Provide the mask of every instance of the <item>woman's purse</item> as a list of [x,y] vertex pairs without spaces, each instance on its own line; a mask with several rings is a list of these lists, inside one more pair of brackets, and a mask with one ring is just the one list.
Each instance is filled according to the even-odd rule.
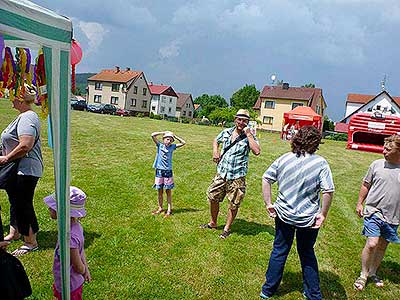
[[0,189],[6,189],[7,187],[17,175],[19,162],[19,158],[18,160],[15,160],[8,162],[5,164],[0,165]]

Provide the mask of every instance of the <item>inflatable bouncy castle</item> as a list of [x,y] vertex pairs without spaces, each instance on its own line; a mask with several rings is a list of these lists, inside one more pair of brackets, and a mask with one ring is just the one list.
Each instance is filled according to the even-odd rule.
[[383,152],[384,139],[389,136],[395,134],[400,135],[400,118],[395,116],[382,115],[381,113],[376,112],[374,113],[358,113],[352,116],[348,125],[348,139],[347,148],[350,149],[381,153]]

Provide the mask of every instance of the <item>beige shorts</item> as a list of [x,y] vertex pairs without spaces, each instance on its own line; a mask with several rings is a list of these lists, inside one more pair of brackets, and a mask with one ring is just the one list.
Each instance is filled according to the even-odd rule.
[[226,196],[229,201],[229,209],[235,209],[239,208],[242,201],[245,195],[246,185],[245,181],[245,177],[241,177],[233,180],[227,180],[223,178],[218,174],[216,174],[211,183],[207,191],[208,200],[215,202],[222,202],[225,196]]

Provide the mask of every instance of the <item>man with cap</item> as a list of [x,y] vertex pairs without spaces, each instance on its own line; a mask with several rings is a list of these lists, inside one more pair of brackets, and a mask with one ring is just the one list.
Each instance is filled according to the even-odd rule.
[[[260,155],[260,147],[256,137],[252,134],[248,125],[250,118],[248,110],[240,109],[235,116],[235,126],[224,130],[213,140],[213,160],[217,165],[217,173],[208,189],[207,194],[210,205],[210,210],[211,218],[209,223],[203,224],[200,227],[204,229],[217,229],[217,220],[219,212],[219,203],[223,201],[225,195],[229,201],[227,219],[223,231],[220,235],[220,238],[224,239],[230,235],[230,228],[237,214],[240,205],[244,197],[246,186],[245,179],[248,169],[248,159],[250,150],[256,155]],[[222,151],[219,150],[219,144],[222,144]]]

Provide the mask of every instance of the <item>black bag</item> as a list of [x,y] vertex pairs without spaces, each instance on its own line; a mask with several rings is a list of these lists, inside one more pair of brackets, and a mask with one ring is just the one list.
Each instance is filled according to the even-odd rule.
[[4,164],[0,165],[0,189],[6,189],[8,185],[17,175],[18,167],[19,163],[19,159],[17,160],[11,161]]
[[0,291],[1,299],[16,300],[20,300],[25,298],[31,295],[32,291],[30,283],[26,273],[22,264],[17,258],[12,255],[1,249],[0,250]]

